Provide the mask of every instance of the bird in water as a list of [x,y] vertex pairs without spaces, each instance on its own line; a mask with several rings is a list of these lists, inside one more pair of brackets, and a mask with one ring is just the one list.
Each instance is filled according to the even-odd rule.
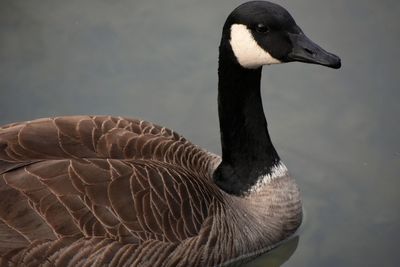
[[308,39],[289,13],[279,5],[264,1],[255,1],[242,4],[229,15],[224,25],[219,49],[218,88],[218,106],[222,151],[221,157],[200,148],[170,129],[139,119],[105,116],[74,116],[47,118],[5,125],[0,128],[0,266],[224,266],[245,260],[267,251],[292,235],[302,222],[302,209],[299,189],[275,150],[270,138],[260,95],[261,66],[295,61],[339,68],[341,64],[338,57],[326,51]]

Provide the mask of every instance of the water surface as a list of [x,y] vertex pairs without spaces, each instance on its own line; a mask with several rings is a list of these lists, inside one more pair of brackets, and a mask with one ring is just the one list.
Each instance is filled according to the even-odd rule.
[[[287,7],[306,34],[320,45],[342,57],[343,67],[339,71],[296,63],[264,68],[262,81],[264,106],[274,144],[301,188],[306,216],[296,249],[290,244],[255,260],[246,266],[294,266],[298,267],[343,266],[397,266],[400,219],[399,205],[400,201],[400,106],[399,69],[400,25],[398,21],[400,2],[392,0],[348,1],[305,0],[277,2]],[[216,98],[218,44],[223,22],[230,11],[240,3],[239,1],[151,0],[26,1],[20,0],[1,0],[0,5],[0,124],[56,115],[89,114],[108,114],[140,117],[177,130],[195,143],[215,153],[220,153]]]

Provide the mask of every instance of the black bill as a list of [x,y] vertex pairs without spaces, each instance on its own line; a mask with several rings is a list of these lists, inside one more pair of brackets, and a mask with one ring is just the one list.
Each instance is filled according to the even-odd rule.
[[288,55],[288,60],[293,61],[297,61],[306,63],[317,64],[337,69],[341,67],[341,61],[339,57],[333,54],[326,51],[312,41],[306,36],[303,33],[295,34],[290,33],[289,35],[290,41],[291,39],[293,49]]

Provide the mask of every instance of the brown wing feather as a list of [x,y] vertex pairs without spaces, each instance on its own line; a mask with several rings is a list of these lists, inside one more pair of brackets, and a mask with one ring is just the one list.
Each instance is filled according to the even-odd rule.
[[[0,241],[14,239],[9,248],[23,247],[32,242],[46,242],[43,240],[65,240],[59,244],[66,246],[68,238],[78,239],[82,237],[105,238],[135,244],[142,244],[148,240],[178,242],[197,235],[208,214],[211,201],[219,192],[215,187],[209,184],[210,172],[218,158],[195,146],[171,130],[144,121],[117,117],[76,116],[44,119],[8,125],[0,129]],[[0,256],[7,250],[0,247]],[[39,243],[34,247],[51,245]]]
[[[201,178],[182,168],[166,163],[149,160],[139,160],[97,159],[94,164],[91,160],[80,161],[71,159],[47,160],[5,173],[2,181],[15,195],[12,202],[23,201],[25,209],[31,208],[39,215],[36,219],[32,216],[21,225],[17,224],[27,215],[23,212],[12,217],[5,211],[0,214],[0,218],[20,232],[25,228],[34,229],[35,225],[48,225],[58,237],[79,236],[98,236],[111,237],[116,240],[136,240],[140,242],[146,239],[152,239],[168,241],[181,241],[198,233],[201,225],[208,214],[209,201],[218,191],[212,186],[207,183],[207,177]],[[189,195],[192,191],[200,193],[190,181],[194,180],[202,187],[201,196],[193,198]],[[5,207],[11,198],[2,197],[0,201],[0,207]],[[104,165],[98,162],[104,160]],[[17,202],[14,206],[20,206]],[[29,205],[25,204],[27,199]]]
[[42,119],[21,123],[11,124],[0,128],[0,174],[23,165],[39,160],[54,159],[108,158],[121,159],[150,159],[178,165],[189,170],[202,175],[208,175],[210,162],[216,159],[200,148],[192,144],[178,134],[169,129],[144,121],[119,117],[93,116],[72,116],[68,117],[62,117]]

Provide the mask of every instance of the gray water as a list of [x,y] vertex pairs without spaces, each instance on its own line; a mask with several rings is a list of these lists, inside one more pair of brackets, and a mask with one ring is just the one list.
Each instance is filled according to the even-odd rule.
[[[295,63],[264,68],[262,84],[263,100],[271,135],[275,146],[301,188],[306,217],[298,238],[251,262],[246,266],[302,266],[306,267],[337,266],[398,266],[398,243],[400,239],[400,118],[399,58],[400,36],[400,2],[393,0],[354,0],[350,1],[305,0],[277,2],[287,7],[306,34],[324,48],[341,56],[344,67],[338,71],[321,67]],[[195,143],[215,153],[220,152],[216,97],[218,45],[223,22],[229,13],[241,1],[149,0],[88,0],[50,1],[0,0],[0,124],[58,115],[85,114],[107,114],[140,117],[174,129]]]

